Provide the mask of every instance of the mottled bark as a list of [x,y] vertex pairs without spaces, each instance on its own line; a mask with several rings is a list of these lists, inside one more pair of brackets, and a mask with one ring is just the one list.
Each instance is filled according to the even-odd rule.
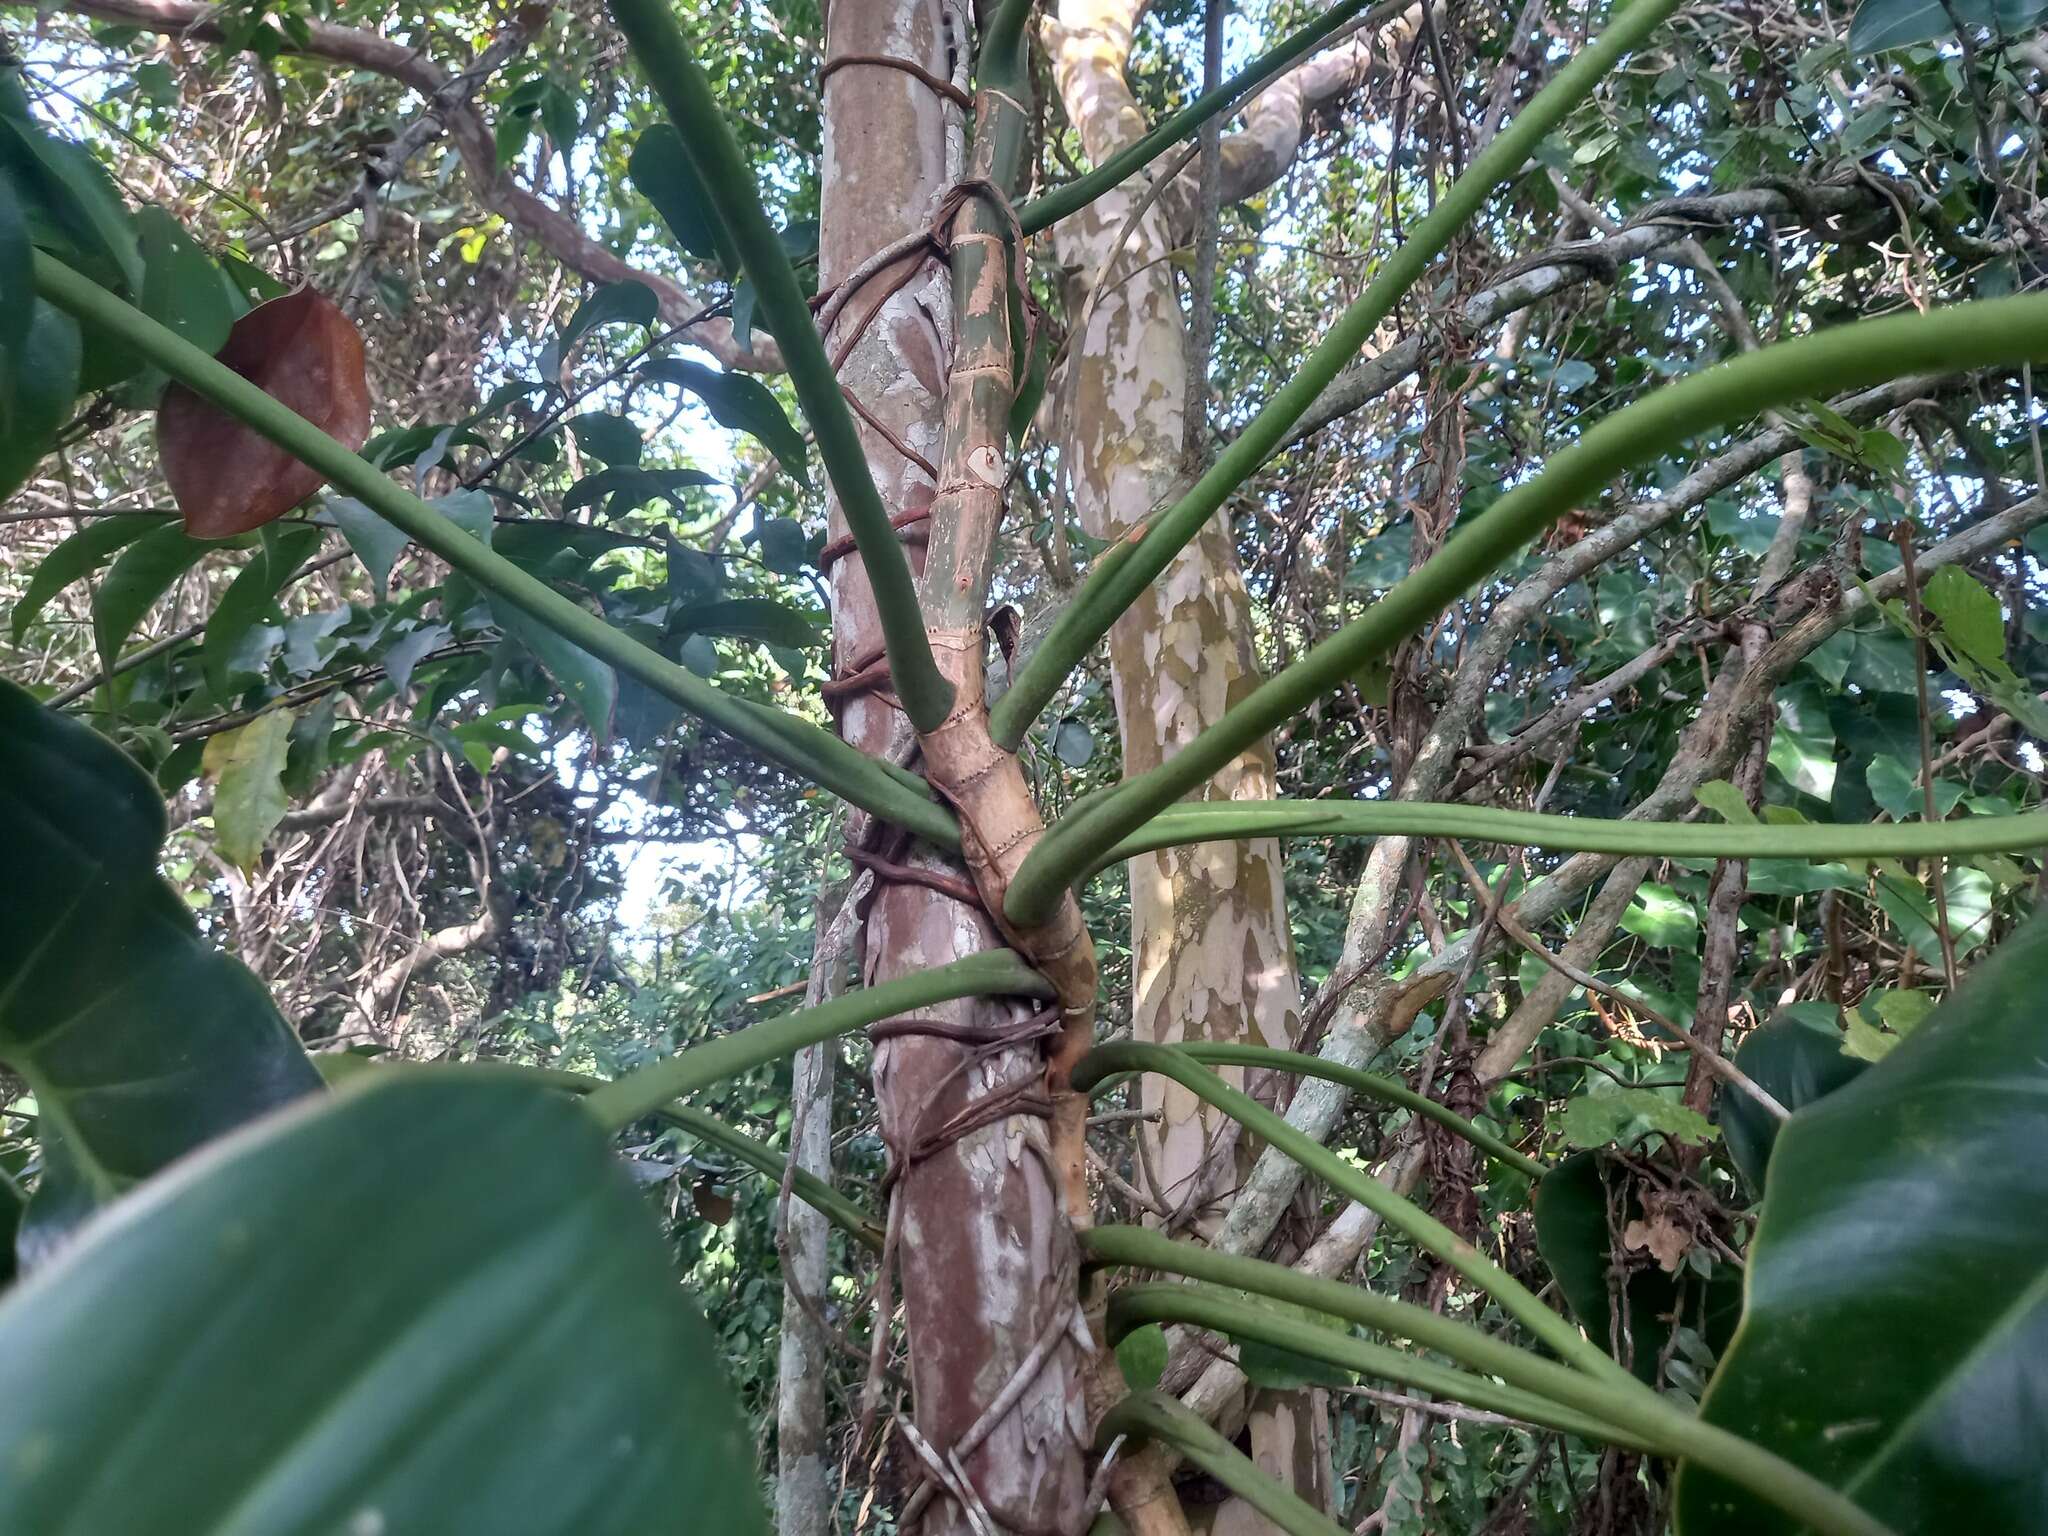
[[[900,1273],[916,1425],[942,1456],[962,1439],[1050,1330],[1068,1330],[1076,1314],[1071,1236],[1057,1197],[1045,1122],[1026,1114],[1008,1116],[936,1147],[920,1143],[972,1100],[1042,1073],[1036,1046],[984,1052],[932,1033],[887,1037],[877,1048],[873,1082],[880,1121],[897,1169]],[[878,65],[849,65],[827,77],[819,276],[828,285],[858,268],[874,251],[927,224],[959,167],[948,163],[949,126],[941,97],[910,75]],[[840,377],[874,417],[928,462],[941,458],[941,410],[953,337],[946,273],[921,252],[904,258],[912,270],[884,269],[840,311],[830,343],[835,352],[856,335]],[[976,1496],[1004,1530],[1061,1534],[1076,1525],[1085,1491],[1085,1435],[1076,1344],[1066,1338],[1029,1377],[1015,1404],[963,1463]],[[1002,944],[985,911],[918,884],[883,883],[868,912],[863,979],[870,985]],[[908,59],[944,79],[954,74],[938,0],[844,0],[831,8],[826,58],[865,54]],[[846,675],[879,654],[880,630],[872,594],[856,556],[832,566],[835,669]],[[862,426],[870,468],[892,514],[930,509],[937,487],[874,426]],[[908,729],[878,691],[846,699],[840,725],[847,738],[875,754],[906,755]],[[1016,1025],[1030,1009],[1001,1001],[965,1001],[927,1010],[922,1019],[981,1033]],[[927,1532],[967,1532],[970,1520],[955,1499],[932,1499],[920,1527]],[[930,849],[897,851],[898,860],[964,875]],[[908,542],[919,567],[923,548],[914,531]],[[846,532],[835,506],[831,535]]]
[[[1204,170],[1197,165],[1144,207],[1152,187],[1136,178],[1055,228],[1061,264],[1075,274],[1069,309],[1081,318],[1054,406],[1076,511],[1090,536],[1111,541],[1132,533],[1188,472],[1190,378],[1188,337],[1167,254],[1187,242],[1200,215]],[[1299,989],[1275,840],[1183,846],[1130,862],[1134,1033],[1142,1041],[1208,1039],[1288,1046],[1299,1034]],[[1118,621],[1108,639],[1125,774],[1141,774],[1177,752],[1258,684],[1250,608],[1227,516],[1219,514]],[[1143,134],[1147,125],[1122,75],[1141,8],[1130,0],[1066,0],[1044,30],[1062,100],[1090,158],[1099,163]],[[1139,1123],[1139,1181],[1146,1194],[1173,1213],[1168,1224],[1213,1228],[1216,1201],[1235,1181],[1235,1128],[1187,1090],[1161,1077],[1141,1079],[1141,1107],[1161,1118]],[[1302,67],[1263,94],[1206,176],[1218,196],[1239,199],[1280,174],[1300,144],[1305,101],[1358,77],[1363,48],[1349,44]],[[1250,1407],[1254,1459],[1317,1503],[1329,1502],[1327,1424],[1315,1394]],[[1272,745],[1261,741],[1203,788],[1205,799],[1275,797]],[[1234,1501],[1212,1512],[1215,1531],[1261,1529],[1251,1509]]]

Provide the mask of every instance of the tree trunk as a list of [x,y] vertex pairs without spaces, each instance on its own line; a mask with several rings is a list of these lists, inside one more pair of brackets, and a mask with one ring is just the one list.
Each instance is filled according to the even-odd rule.
[[[950,1117],[989,1094],[1044,1073],[1036,1045],[986,1050],[934,1030],[975,1037],[1014,1027],[1031,1010],[1018,1002],[960,1001],[878,1027],[874,1086],[882,1133],[891,1150],[893,1254],[899,1264],[917,1429],[943,1460],[1019,1377],[1013,1402],[974,1449],[960,1453],[967,1486],[1002,1530],[1053,1536],[1079,1526],[1085,1497],[1085,1420],[1073,1242],[1052,1173],[1046,1123],[1028,1114],[1011,1114],[950,1141],[940,1133]],[[848,63],[826,76],[820,283],[837,283],[879,248],[930,223],[942,193],[958,176],[959,126],[941,96],[908,72],[873,63]],[[947,272],[921,251],[866,283],[840,313],[827,347],[835,356],[852,342],[839,377],[864,410],[926,462],[939,458],[940,412],[953,341]],[[868,910],[862,980],[870,986],[1003,944],[984,910],[929,885],[884,878]],[[942,6],[935,0],[843,0],[829,10],[827,63],[864,56],[907,60],[943,79],[955,74]],[[879,615],[857,555],[832,564],[835,673],[849,677],[880,655]],[[892,516],[930,509],[937,487],[871,423],[862,425],[869,465]],[[908,760],[909,729],[879,689],[842,699],[841,732],[867,752]],[[961,865],[855,817],[849,843],[894,865],[916,867],[957,888],[968,884]],[[929,1502],[920,1529],[951,1534],[973,1528],[960,1501],[943,1495]],[[921,571],[924,529],[912,526],[904,536]],[[835,504],[829,536],[847,532]],[[909,1446],[899,1444],[906,1467],[919,1465]]]

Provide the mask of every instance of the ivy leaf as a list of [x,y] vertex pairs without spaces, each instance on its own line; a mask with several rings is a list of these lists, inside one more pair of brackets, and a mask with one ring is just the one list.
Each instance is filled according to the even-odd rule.
[[1588,1149],[1600,1148],[1617,1142],[1632,1141],[1656,1131],[1680,1142],[1702,1146],[1717,1134],[1711,1122],[1664,1092],[1648,1088],[1616,1088],[1606,1091],[1594,1091],[1572,1099],[1557,1122],[1559,1132],[1571,1146]]
[[255,869],[265,844],[289,805],[282,783],[294,715],[287,707],[270,708],[239,729],[209,738],[204,757],[205,772],[216,780],[213,816],[217,842],[223,857],[244,872]]
[[649,364],[640,372],[643,379],[677,385],[697,396],[720,426],[750,434],[767,447],[784,469],[809,488],[803,438],[768,389],[757,381],[742,374],[718,371],[686,359],[665,357]]
[[[1921,820],[1925,810],[1925,800],[1918,771],[1887,753],[1873,757],[1866,771],[1866,782],[1874,800],[1896,821]],[[1966,786],[1938,778],[1935,783],[1937,819],[1946,817],[1966,794]]]
[[1633,901],[1621,919],[1621,926],[1654,947],[1691,949],[1698,935],[1699,921],[1692,903],[1668,886],[1646,881],[1638,890]]
[[1996,596],[1957,565],[1943,565],[1929,578],[1921,594],[1924,607],[1939,620],[1946,638],[1968,658],[1988,666],[2005,662],[2005,626],[2002,608]]

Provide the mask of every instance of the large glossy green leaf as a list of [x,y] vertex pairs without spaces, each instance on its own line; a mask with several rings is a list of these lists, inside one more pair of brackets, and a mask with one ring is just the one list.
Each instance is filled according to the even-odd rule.
[[1851,22],[1847,46],[1852,54],[1872,52],[1940,39],[1954,34],[1958,22],[1972,28],[1994,28],[2009,36],[2020,36],[2036,27],[2048,7],[2043,0],[1860,0]]
[[[1735,1055],[1737,1066],[1794,1114],[1859,1077],[1869,1064],[1844,1054],[1840,1032],[1822,1030],[1793,1019],[1781,1019],[1751,1032]],[[1729,1155],[1754,1192],[1765,1190],[1767,1167],[1782,1124],[1745,1093],[1723,1086],[1717,1090],[1717,1113]]]
[[[2048,1051],[2043,1051],[2044,999],[2048,999],[2048,912],[2010,936],[1935,1013],[1874,1068],[1800,1112],[1780,1133],[1748,1269],[1747,1313],[1702,1405],[1707,1420],[1760,1443],[1844,1492],[1897,1531],[2048,1532],[2048,1456],[2043,1455],[2042,1404],[2048,1401],[2048,1166]],[[1686,1465],[1676,1495],[1683,1536],[1792,1532],[1795,1523],[1717,1476]]]
[[0,1311],[0,1530],[52,1536],[625,1536],[665,1530],[752,1536],[765,1530],[753,1479],[754,1457],[720,1378],[714,1338],[674,1279],[650,1215],[617,1167],[595,1122],[545,1088],[445,1070],[382,1078],[371,1072],[331,1098],[273,1116],[182,1164],[97,1222],[63,1259],[28,1281]]
[[156,872],[166,822],[161,802],[149,777],[105,739],[0,681],[0,827],[4,829],[11,878],[0,882],[0,1060],[26,1077],[35,1092],[45,1164],[21,1238],[24,1258],[37,1258],[86,1209],[105,1203],[193,1147],[318,1085],[318,1076],[259,982],[242,966],[201,941],[187,907]]
[[79,384],[83,348],[79,328],[70,316],[37,299],[10,297],[5,302],[23,304],[30,314],[22,339],[12,347],[0,348],[0,498],[5,498],[26,482],[54,443],[58,430],[67,421]]
[[[1630,1196],[1623,1210],[1623,1176],[1601,1152],[1580,1152],[1559,1162],[1540,1182],[1532,1203],[1539,1251],[1577,1320],[1596,1344],[1616,1353],[1611,1280],[1610,1198],[1620,1227],[1643,1217],[1641,1206]],[[1719,1270],[1710,1282],[1685,1269],[1675,1276],[1652,1264],[1629,1268],[1624,1291],[1626,1336],[1622,1343],[1631,1370],[1643,1381],[1654,1382],[1673,1332],[1680,1323],[1695,1329],[1717,1353],[1733,1334],[1742,1306],[1740,1279]]]
[[709,261],[722,261],[729,271],[739,271],[739,261],[732,255],[713,200],[683,146],[679,132],[671,125],[663,122],[644,131],[634,145],[627,169],[636,189],[654,205],[684,251]]

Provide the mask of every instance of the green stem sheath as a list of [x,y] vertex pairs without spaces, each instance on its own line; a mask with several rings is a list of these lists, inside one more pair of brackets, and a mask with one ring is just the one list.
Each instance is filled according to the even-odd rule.
[[584,1103],[606,1125],[616,1129],[677,1099],[813,1044],[915,1009],[965,997],[1012,996],[1049,1000],[1052,989],[1022,957],[1009,950],[993,950],[849,994],[813,1008],[803,1009],[735,1031],[604,1084],[589,1094]]
[[310,422],[156,321],[39,250],[34,256],[36,291],[50,303],[129,345],[178,382],[292,454],[496,597],[502,598],[555,633],[798,775],[941,846],[958,848],[958,825],[922,782],[875,760],[799,717],[729,696],[606,623],[477,540]]
[[1180,500],[1154,518],[1132,555],[1111,566],[1099,564],[1049,631],[991,714],[991,734],[998,744],[1013,751],[1082,658],[1230,497],[1281,446],[1287,433],[1416,281],[1494,191],[1518,175],[1546,136],[1593,90],[1603,76],[1675,10],[1681,0],[1634,0],[1589,47],[1574,56],[1446,190],[1433,210],[1386,260],[1364,293],[1348,307],[1307,358]]
[[1054,905],[1073,880],[1147,822],[1214,775],[1238,753],[1382,656],[1513,555],[1566,511],[1591,503],[1616,476],[1718,425],[1810,397],[1924,372],[1942,374],[2048,357],[2048,295],[2027,295],[1854,323],[1745,353],[1660,389],[1590,427],[1536,476],[1504,494],[1361,616],[1254,690],[1168,762],[1079,807],[1055,825],[1022,866],[1005,903],[1010,920],[1026,927]]
[[762,206],[754,180],[716,104],[712,86],[695,61],[665,0],[608,0],[612,14],[673,124],[700,179],[716,198],[712,214],[721,222],[756,292],[758,314],[775,339],[875,594],[894,689],[917,729],[930,730],[943,721],[952,701],[952,689],[934,661],[920,616],[916,582],[867,463],[859,433],[778,234]]
[[1204,1065],[1236,1065],[1262,1068],[1340,1083],[1380,1101],[1427,1118],[1534,1180],[1550,1170],[1544,1165],[1440,1103],[1391,1078],[1335,1063],[1302,1053],[1260,1046],[1190,1041],[1178,1046],[1189,1058]]

